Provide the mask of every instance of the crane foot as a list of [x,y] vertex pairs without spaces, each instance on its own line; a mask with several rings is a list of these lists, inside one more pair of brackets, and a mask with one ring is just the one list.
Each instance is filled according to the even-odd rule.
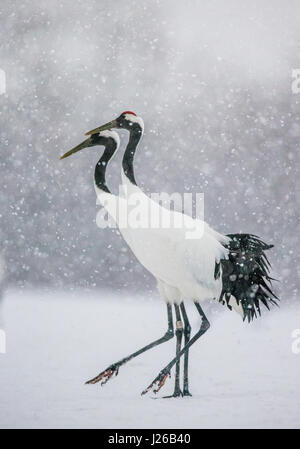
[[175,392],[171,395],[165,396],[162,397],[165,398],[175,398],[182,397],[184,396],[181,390],[176,390],[178,391],[173,391]]
[[192,397],[192,395],[189,391],[184,389],[183,394],[183,396],[187,396]]
[[85,383],[88,384],[95,384],[104,379],[101,383],[101,386],[107,383],[114,375],[117,376],[119,371],[119,367],[116,365],[112,365],[98,375]]
[[166,381],[167,377],[171,377],[171,373],[164,370],[159,373],[159,374],[154,380],[141,394],[141,395],[145,395],[146,394],[151,390],[156,394],[162,388]]

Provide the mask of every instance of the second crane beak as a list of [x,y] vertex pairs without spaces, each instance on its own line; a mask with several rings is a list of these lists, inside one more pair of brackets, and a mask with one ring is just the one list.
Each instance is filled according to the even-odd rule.
[[78,145],[67,152],[62,156],[61,155],[60,160],[65,158],[83,149],[94,145],[95,143],[93,137],[89,137],[91,138],[87,139]]
[[109,130],[113,128],[117,128],[118,127],[117,122],[117,120],[113,120],[113,121],[107,123],[99,127],[87,132],[85,135],[92,135],[100,133],[100,132],[105,130]]

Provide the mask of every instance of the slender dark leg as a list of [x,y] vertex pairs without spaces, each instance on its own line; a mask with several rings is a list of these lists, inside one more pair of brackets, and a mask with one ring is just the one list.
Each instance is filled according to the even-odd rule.
[[[156,393],[161,389],[170,373],[171,368],[173,367],[176,362],[204,333],[209,329],[210,325],[199,303],[195,301],[195,305],[202,319],[201,325],[199,330],[189,341],[183,348],[179,353],[165,368],[161,370],[159,374],[154,380],[141,394],[146,394],[151,388]],[[153,389],[154,386],[157,385],[156,389]]]
[[[180,305],[182,315],[184,323],[184,346],[186,346],[190,340],[191,328],[186,311],[183,301]],[[189,391],[188,380],[188,373],[189,351],[189,347],[184,354],[184,377],[183,392],[183,396],[192,396]]]
[[[174,304],[176,319],[176,329],[175,333],[176,337],[176,356],[178,355],[181,349],[183,330],[183,324],[181,320],[181,316],[179,306],[176,304]],[[180,388],[180,358],[178,358],[176,362],[175,377],[175,386],[173,395],[169,396],[166,396],[166,398],[174,397],[183,396],[183,394]]]
[[94,384],[104,379],[101,384],[105,384],[114,374],[117,375],[120,367],[126,363],[130,360],[147,351],[152,348],[165,342],[174,337],[174,332],[172,312],[172,308],[170,304],[167,304],[168,323],[168,327],[167,331],[164,336],[159,339],[154,341],[135,352],[115,363],[111,365],[94,378],[86,382],[88,384]]

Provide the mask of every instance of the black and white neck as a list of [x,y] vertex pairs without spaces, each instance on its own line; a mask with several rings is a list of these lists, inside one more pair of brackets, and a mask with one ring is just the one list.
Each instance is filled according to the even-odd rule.
[[134,163],[134,158],[137,147],[142,137],[144,128],[142,119],[138,117],[134,117],[134,122],[131,117],[132,122],[130,127],[126,128],[130,134],[129,140],[124,154],[122,162],[122,166],[124,174],[129,180],[132,184],[137,185],[135,179],[133,163]]
[[107,186],[106,181],[106,170],[109,163],[112,158],[118,149],[120,143],[118,133],[111,131],[103,131],[100,136],[96,136],[94,145],[104,145],[105,147],[104,151],[101,157],[95,166],[94,179],[96,187],[106,193],[111,193]]

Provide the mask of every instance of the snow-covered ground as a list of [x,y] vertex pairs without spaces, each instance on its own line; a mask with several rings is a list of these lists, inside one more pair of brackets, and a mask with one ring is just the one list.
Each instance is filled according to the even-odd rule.
[[[121,368],[118,376],[102,387],[95,385],[83,385],[85,381],[136,348],[162,335],[166,328],[165,306],[158,300],[117,296],[107,292],[88,294],[82,291],[72,294],[10,291],[5,296],[3,310],[7,340],[7,354],[0,354],[0,428],[233,428],[285,428],[300,427],[300,355],[292,352],[292,331],[300,326],[300,307],[287,307],[275,308],[250,325],[241,321],[239,316],[220,307],[220,313],[208,315],[212,325],[208,333],[191,349],[191,390],[194,397],[181,399],[153,399],[153,393],[141,398],[140,393],[153,379],[174,354],[175,339],[150,351]],[[192,303],[188,308],[194,331],[200,323]],[[172,392],[173,378],[168,380],[160,396]]]

